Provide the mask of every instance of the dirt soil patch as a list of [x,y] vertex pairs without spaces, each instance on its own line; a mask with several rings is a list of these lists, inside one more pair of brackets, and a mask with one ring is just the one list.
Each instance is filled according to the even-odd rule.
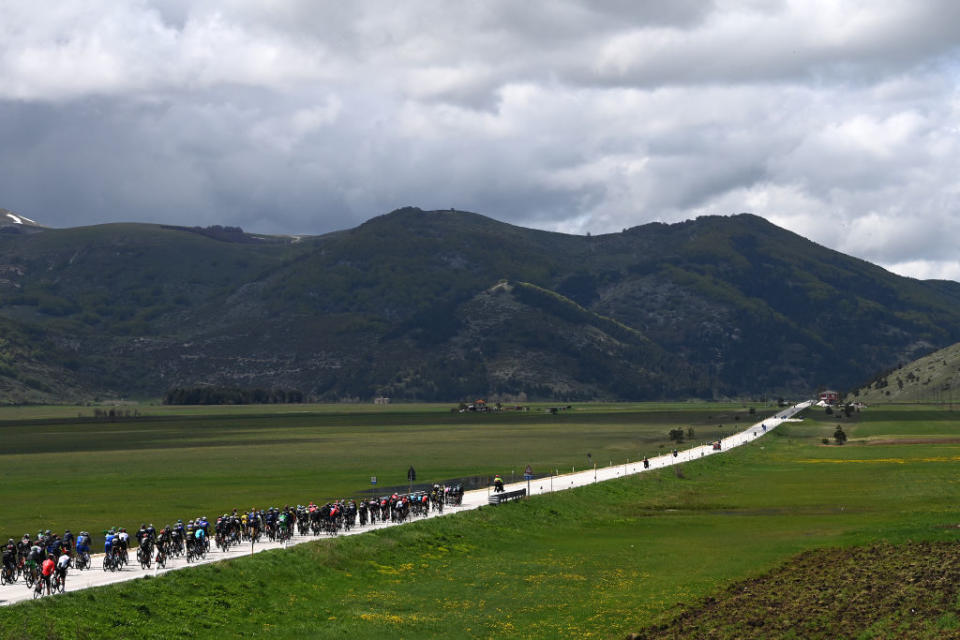
[[960,587],[960,545],[952,543],[914,543],[903,545],[882,545],[855,548],[816,550],[803,553],[767,574],[735,584],[689,608],[683,609],[668,623],[647,628],[627,637],[636,640],[795,638],[960,638],[960,607],[957,600]]

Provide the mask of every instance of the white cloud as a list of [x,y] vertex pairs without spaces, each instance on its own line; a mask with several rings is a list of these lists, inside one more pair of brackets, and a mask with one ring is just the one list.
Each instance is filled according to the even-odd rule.
[[405,3],[271,2],[228,0],[33,3],[15,0],[5,3],[0,42],[0,204],[52,225],[123,219],[246,224],[266,232],[320,232],[350,226],[397,206],[458,207],[541,228],[598,234],[655,220],[675,221],[706,213],[752,211],[824,244],[911,275],[954,274],[960,256],[950,239],[958,229],[960,145],[960,4],[946,0],[839,3],[828,0],[677,2],[494,1],[455,5],[424,0]]

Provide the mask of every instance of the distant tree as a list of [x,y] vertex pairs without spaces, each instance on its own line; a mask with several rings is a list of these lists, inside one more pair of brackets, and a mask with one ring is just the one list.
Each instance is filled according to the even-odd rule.
[[691,440],[693,440],[695,436],[695,431],[693,427],[692,426],[687,429],[687,438]]
[[678,443],[682,443],[684,439],[684,432],[682,428],[677,428],[669,431],[669,436],[670,440]]
[[828,405],[825,409],[825,414],[827,415],[831,415],[833,414],[833,410],[831,406]]
[[749,410],[749,414],[751,415],[755,415],[756,411],[757,410],[753,407],[750,407]]
[[298,390],[291,390],[277,389],[269,390],[260,388],[250,389],[203,387],[194,388],[175,388],[168,391],[164,396],[163,403],[173,405],[228,405],[251,404],[277,404],[300,403],[304,402],[304,394]]
[[843,445],[847,440],[847,436],[840,425],[838,425],[833,435],[835,442],[839,445]]

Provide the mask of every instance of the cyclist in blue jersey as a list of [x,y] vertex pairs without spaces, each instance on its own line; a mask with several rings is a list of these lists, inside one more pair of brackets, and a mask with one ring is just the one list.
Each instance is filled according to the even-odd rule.
[[90,547],[90,538],[89,534],[85,531],[81,531],[76,540],[76,549],[77,553],[89,553]]
[[105,529],[104,534],[104,551],[107,558],[113,558],[114,542],[116,537],[113,530],[106,531]]
[[206,533],[203,527],[197,525],[194,532],[195,540],[195,548],[199,551],[205,551],[205,539]]

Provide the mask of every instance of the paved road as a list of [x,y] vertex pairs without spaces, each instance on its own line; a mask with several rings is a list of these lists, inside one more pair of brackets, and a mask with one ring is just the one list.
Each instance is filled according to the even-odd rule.
[[[531,496],[578,487],[596,482],[610,480],[697,459],[724,452],[763,436],[811,405],[811,400],[781,411],[772,416],[722,440],[720,450],[714,450],[712,445],[699,446],[680,451],[675,458],[671,453],[649,459],[649,469],[645,469],[641,461],[573,472],[529,481]],[[67,590],[71,591],[141,578],[148,575],[154,576],[198,565],[249,555],[251,547],[242,545],[223,552],[212,548],[206,559],[195,563],[187,564],[185,558],[168,561],[168,568],[161,570],[143,570],[136,566],[128,566],[117,572],[102,571],[102,554],[93,555],[93,569],[81,572],[73,570],[67,576]],[[466,492],[461,507],[446,507],[442,516],[473,509],[489,503],[489,488]],[[32,598],[32,591],[21,582],[14,585],[0,586],[0,606]],[[339,535],[353,535],[397,525],[389,522],[379,522]],[[257,553],[282,547],[275,542],[258,543],[253,551]],[[295,536],[287,545],[294,545],[319,539],[313,536]],[[526,488],[527,481],[521,481],[505,485],[506,492]],[[135,548],[129,552],[135,563]],[[434,513],[429,517],[440,517]]]

